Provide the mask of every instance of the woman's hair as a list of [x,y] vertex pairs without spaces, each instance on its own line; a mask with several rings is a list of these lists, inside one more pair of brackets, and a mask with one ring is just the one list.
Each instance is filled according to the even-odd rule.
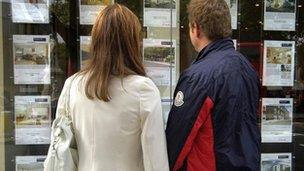
[[96,98],[108,102],[110,99],[109,91],[108,89],[110,80],[112,76],[123,78],[129,75],[139,75],[144,76],[146,75],[143,64],[141,41],[141,25],[137,17],[125,6],[117,4],[113,4],[108,6],[99,13],[92,29],[91,35],[92,39],[90,52],[91,56],[87,64],[80,74],[87,74],[85,86],[85,94],[90,99]]

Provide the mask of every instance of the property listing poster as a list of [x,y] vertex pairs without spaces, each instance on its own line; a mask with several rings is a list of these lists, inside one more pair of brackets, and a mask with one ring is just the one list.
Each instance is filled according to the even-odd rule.
[[12,16],[13,23],[49,23],[49,0],[11,0],[11,4]]
[[176,0],[144,0],[144,26],[147,27],[176,27],[177,25],[177,12],[176,8],[177,8]]
[[263,86],[293,86],[294,84],[294,70],[295,48],[295,42],[293,41],[265,41],[264,44],[264,48],[263,71]]
[[290,153],[262,153],[261,156],[261,171],[292,171],[292,154]]
[[296,0],[265,0],[264,11],[264,30],[283,31],[295,31],[296,17]]
[[176,40],[171,40],[173,41],[162,39],[144,39],[143,41],[144,63],[147,74],[153,81],[157,86],[168,86],[175,85],[176,75],[176,67],[175,69],[176,63],[175,65],[176,59]]
[[80,62],[81,70],[87,63],[89,58],[90,52],[90,46],[91,40],[91,36],[80,36]]
[[237,24],[238,20],[237,22],[238,14],[238,0],[225,0],[227,3],[230,9],[231,19],[231,21],[232,29],[236,30],[237,28],[238,22]]
[[79,6],[80,24],[83,25],[93,25],[99,12],[106,7],[106,6],[111,4],[114,3],[114,0],[79,0],[79,2],[80,8]]
[[16,171],[43,171],[44,169],[44,168],[43,164],[46,158],[46,156],[16,156],[15,160],[16,166]]
[[293,99],[289,98],[263,98],[262,101],[262,128],[261,126],[262,134],[262,142],[265,143],[288,143],[292,142],[292,129],[293,107]]
[[51,100],[50,96],[15,96],[15,102],[14,100],[15,110],[15,142],[17,145],[26,144],[26,145],[31,144],[50,144],[51,128]]
[[14,84],[50,84],[50,37],[45,35],[13,35],[13,43],[14,77]]

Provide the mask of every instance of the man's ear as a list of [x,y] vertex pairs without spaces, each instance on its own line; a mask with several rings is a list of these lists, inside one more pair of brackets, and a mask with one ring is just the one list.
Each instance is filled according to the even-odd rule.
[[197,38],[201,38],[202,34],[199,24],[195,22],[194,24],[195,34]]
[[191,30],[190,31],[194,34],[196,38],[200,38],[202,35],[202,33],[198,23],[194,22],[192,24],[191,22],[190,28]]
[[189,23],[189,29],[191,33],[194,33],[194,23]]

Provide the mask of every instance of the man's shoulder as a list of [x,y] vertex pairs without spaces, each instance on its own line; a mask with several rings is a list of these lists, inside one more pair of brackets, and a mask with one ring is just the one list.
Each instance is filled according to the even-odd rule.
[[205,77],[210,79],[213,77],[215,77],[220,74],[224,74],[232,72],[237,69],[240,68],[241,62],[240,57],[241,59],[241,55],[239,53],[231,51],[220,51],[211,54],[205,57],[204,59],[194,63],[186,70],[185,75],[185,76],[189,77],[190,76],[193,78],[201,79],[201,77]]
[[226,51],[222,51],[213,53],[206,57],[206,59],[200,61],[195,63],[188,68],[182,75],[183,79],[189,82],[193,82],[198,83],[204,86],[208,85],[220,77],[227,77],[233,75],[245,75],[251,77],[256,80],[257,74],[250,62],[247,59],[247,58],[238,52],[233,50],[228,50]]

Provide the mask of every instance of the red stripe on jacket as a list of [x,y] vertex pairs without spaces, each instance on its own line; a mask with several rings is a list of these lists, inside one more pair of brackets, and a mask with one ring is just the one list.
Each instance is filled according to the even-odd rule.
[[183,165],[186,160],[187,164],[187,171],[216,171],[215,159],[214,148],[214,144],[213,127],[211,114],[212,114],[213,105],[213,101],[208,96],[202,106],[192,129],[180,153],[174,166],[173,171],[178,171]]

